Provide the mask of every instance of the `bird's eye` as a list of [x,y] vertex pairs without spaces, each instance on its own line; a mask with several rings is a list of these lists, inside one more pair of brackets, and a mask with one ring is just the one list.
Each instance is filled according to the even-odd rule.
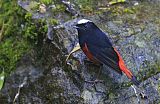
[[86,28],[88,28],[88,25],[86,24],[83,26]]

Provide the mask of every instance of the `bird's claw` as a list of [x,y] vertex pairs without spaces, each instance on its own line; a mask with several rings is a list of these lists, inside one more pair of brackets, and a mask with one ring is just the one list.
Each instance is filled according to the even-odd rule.
[[143,92],[140,93],[141,98],[146,99],[148,98],[146,94]]

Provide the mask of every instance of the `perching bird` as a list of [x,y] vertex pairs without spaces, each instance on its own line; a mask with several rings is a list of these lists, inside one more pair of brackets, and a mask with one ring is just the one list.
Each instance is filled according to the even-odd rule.
[[106,65],[118,72],[120,74],[125,73],[128,78],[137,86],[139,85],[139,82],[133,74],[126,66],[123,59],[122,58],[120,54],[115,47],[112,46],[112,44],[105,33],[98,28],[92,21],[86,19],[83,19],[79,20],[75,27],[78,31],[78,33],[79,43],[81,48],[85,54],[89,59],[91,61],[95,63],[98,63]]

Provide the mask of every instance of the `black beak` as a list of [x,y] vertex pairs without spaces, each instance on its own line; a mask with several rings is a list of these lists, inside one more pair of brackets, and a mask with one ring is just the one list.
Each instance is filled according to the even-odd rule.
[[78,29],[79,27],[75,25],[72,27]]

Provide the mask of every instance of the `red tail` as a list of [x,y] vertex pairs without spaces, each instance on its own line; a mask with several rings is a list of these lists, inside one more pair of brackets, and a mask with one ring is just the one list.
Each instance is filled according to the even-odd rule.
[[138,86],[139,84],[139,83],[135,76],[133,76],[132,72],[127,68],[122,58],[119,53],[116,49],[115,47],[114,49],[117,54],[119,58],[119,66],[122,71],[122,73],[123,71],[130,80],[131,78],[131,80],[134,84]]

